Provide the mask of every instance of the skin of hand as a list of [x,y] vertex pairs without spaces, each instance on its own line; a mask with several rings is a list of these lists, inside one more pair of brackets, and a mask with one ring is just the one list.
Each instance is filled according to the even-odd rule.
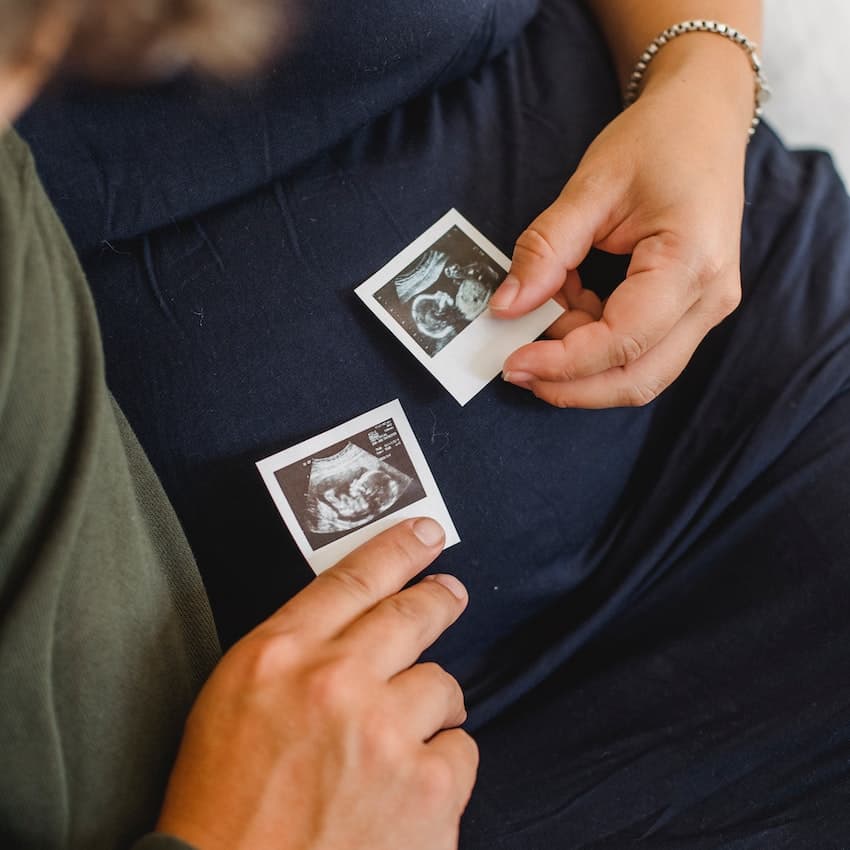
[[[737,307],[741,299],[740,256],[747,132],[754,105],[754,80],[747,58],[739,47],[715,35],[694,33],[671,42],[658,55],[640,98],[597,137],[558,199],[517,240],[511,272],[490,303],[496,317],[520,317],[554,295],[568,311],[548,330],[549,339],[521,347],[504,364],[504,379],[559,407],[598,408],[645,405],[653,400],[678,377],[707,333]],[[632,254],[626,278],[604,304],[583,286],[577,269],[593,246],[613,254]]]
[[474,785],[478,762],[477,745],[460,727],[467,716],[458,683],[435,663],[416,664],[418,657],[464,612],[467,592],[453,576],[431,576],[408,588],[406,584],[436,558],[445,543],[442,529],[432,519],[408,520],[377,537],[325,573],[228,652],[203,689],[191,713],[157,829],[206,850],[457,850],[460,818]]

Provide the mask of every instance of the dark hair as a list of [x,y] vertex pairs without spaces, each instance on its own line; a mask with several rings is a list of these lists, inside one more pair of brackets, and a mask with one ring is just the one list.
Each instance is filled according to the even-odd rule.
[[105,80],[130,81],[185,67],[220,76],[233,76],[252,71],[272,54],[283,35],[283,0],[0,0],[0,64],[39,59],[33,52],[37,29],[50,19],[67,20],[73,30],[64,63],[74,71]]

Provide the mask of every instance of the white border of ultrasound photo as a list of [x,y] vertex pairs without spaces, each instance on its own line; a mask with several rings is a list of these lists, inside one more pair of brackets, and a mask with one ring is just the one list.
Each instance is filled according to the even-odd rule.
[[453,227],[457,227],[506,273],[510,268],[510,260],[453,208],[373,276],[355,289],[356,294],[393,334],[445,387],[462,406],[468,402],[500,373],[507,357],[518,348],[536,339],[565,311],[552,299],[525,317],[512,320],[495,319],[488,309],[475,319],[441,350],[430,357],[376,298],[376,293],[401,273]]
[[[328,569],[359,546],[386,529],[407,518],[425,516],[432,517],[440,523],[446,532],[446,548],[461,541],[438,487],[407,418],[399,401],[395,400],[339,426],[262,460],[256,464],[281,516],[303,555],[316,574]],[[304,460],[336,443],[341,442],[383,422],[392,419],[425,493],[425,497],[396,511],[392,511],[369,524],[317,549],[312,547],[276,476],[276,472]]]

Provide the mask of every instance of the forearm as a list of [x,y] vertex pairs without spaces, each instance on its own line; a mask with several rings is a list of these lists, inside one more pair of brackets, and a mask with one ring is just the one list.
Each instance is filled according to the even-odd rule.
[[[609,44],[621,84],[624,88],[640,55],[657,35],[673,24],[692,19],[716,20],[738,29],[753,41],[760,42],[762,35],[762,0],[585,0],[597,18]],[[707,33],[691,33],[676,39],[659,52],[645,76],[644,89],[649,90],[660,80],[698,88],[709,96],[716,91],[745,120],[752,115],[754,87],[753,73],[744,51],[729,40]]]

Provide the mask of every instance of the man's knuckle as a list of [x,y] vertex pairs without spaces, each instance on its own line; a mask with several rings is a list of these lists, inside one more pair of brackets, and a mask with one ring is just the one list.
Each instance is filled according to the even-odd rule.
[[694,264],[696,280],[700,286],[705,289],[713,285],[724,272],[726,263],[712,253],[706,253],[699,256]]
[[465,695],[462,687],[455,677],[445,671],[442,671],[445,678],[446,686],[449,693],[450,697],[461,709],[465,711]]
[[413,544],[411,534],[394,533],[385,540],[382,555],[383,559],[396,565],[402,565],[407,570],[416,566],[421,560],[421,546]]
[[291,634],[254,635],[244,640],[234,648],[237,653],[242,675],[249,683],[252,689],[261,688],[267,685],[275,685],[279,682],[282,672],[287,669],[298,654],[295,638]]
[[[420,627],[427,618],[425,608],[419,599],[410,594],[398,594],[386,600],[386,606],[395,618],[415,627]],[[427,592],[431,590],[426,582],[424,588]]]
[[465,732],[459,731],[460,739],[465,747],[465,752],[463,757],[467,765],[473,769],[477,769],[480,762],[480,751],[477,743],[472,736]]
[[739,281],[725,285],[718,291],[718,309],[721,319],[725,318],[733,313],[740,306],[742,299],[742,291]]
[[355,701],[358,682],[362,678],[347,659],[335,659],[318,665],[307,673],[304,688],[308,701],[320,712],[325,711],[335,712],[339,710],[349,710]]
[[462,690],[456,695],[454,704],[456,712],[455,719],[456,726],[459,726],[466,722],[468,718],[468,714],[464,696]]
[[431,661],[421,662],[418,666],[424,676],[435,681],[438,686],[448,687],[459,686],[456,679],[441,666],[438,663]]
[[436,755],[427,755],[420,758],[416,772],[417,797],[428,807],[442,807],[453,794],[455,784],[454,769],[448,760]]
[[352,567],[342,565],[319,575],[316,581],[334,582],[346,592],[359,601],[368,601],[374,599],[376,592],[373,582],[365,573]]
[[441,688],[448,703],[461,711],[465,712],[465,698],[463,690],[456,678],[439,665],[433,662],[424,662],[420,666],[424,674],[434,681],[433,691],[438,694]]
[[403,738],[396,726],[387,717],[373,711],[360,725],[361,754],[368,765],[390,766],[398,764],[403,760],[405,752],[405,746]]
[[412,590],[387,599],[386,606],[394,621],[393,628],[404,632],[408,640],[417,645],[430,642],[439,631],[442,623],[449,616],[447,612],[455,607],[456,601],[452,594],[436,582],[425,582]]

